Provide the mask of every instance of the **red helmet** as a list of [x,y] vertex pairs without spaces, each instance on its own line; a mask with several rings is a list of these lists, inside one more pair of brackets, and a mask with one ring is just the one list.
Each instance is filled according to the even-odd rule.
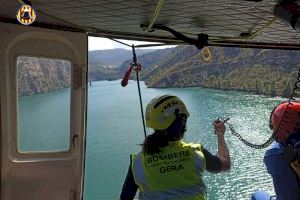
[[270,118],[270,127],[273,131],[277,140],[283,143],[285,143],[289,136],[299,131],[300,129],[300,102],[292,101],[291,103],[287,102],[283,102],[272,111]]

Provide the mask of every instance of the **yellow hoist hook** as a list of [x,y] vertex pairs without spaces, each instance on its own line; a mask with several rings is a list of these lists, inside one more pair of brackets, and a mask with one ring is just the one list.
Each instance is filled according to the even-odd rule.
[[207,62],[211,62],[212,56],[210,49],[206,46],[202,49],[201,53],[201,57],[203,61]]

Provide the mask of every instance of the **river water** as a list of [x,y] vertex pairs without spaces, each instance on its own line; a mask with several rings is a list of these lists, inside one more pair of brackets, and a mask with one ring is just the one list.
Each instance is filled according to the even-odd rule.
[[[144,136],[136,83],[132,80],[126,88],[120,87],[120,81],[96,81],[89,87],[88,98],[87,150],[86,154],[85,187],[84,196],[86,200],[109,200],[118,199],[129,165],[129,154],[140,150],[139,144],[143,141]],[[143,84],[141,85],[144,108],[150,100],[156,96],[164,94],[171,94],[180,97],[185,103],[191,115],[188,120],[185,141],[190,142],[200,143],[212,153],[216,153],[217,149],[216,138],[213,131],[212,121],[219,117],[230,117],[229,122],[234,125],[235,129],[251,142],[262,143],[271,136],[268,127],[269,114],[273,108],[280,100],[276,98],[254,95],[238,92],[198,88],[180,88],[158,89],[146,88]],[[267,173],[263,161],[264,150],[257,150],[247,147],[230,133],[227,128],[226,139],[232,160],[231,171],[219,174],[204,173],[204,181],[208,187],[208,200],[229,200],[233,199],[242,200],[250,199],[251,193],[258,189],[263,189],[274,193],[271,178]],[[42,115],[50,119],[57,118],[67,130],[69,126],[67,110],[58,107],[59,112],[47,112],[55,104],[66,107],[65,102],[69,103],[69,88],[55,92],[27,97],[21,97],[19,107],[20,115],[21,139],[26,131],[25,122],[33,118],[40,119]],[[43,147],[47,150],[47,146],[51,143],[55,144],[55,148],[62,149],[68,148],[65,142],[58,141],[52,134],[52,139],[46,138],[47,143],[43,143]],[[55,133],[54,127],[46,124],[34,124],[36,129],[50,130]],[[35,142],[25,140],[19,145],[25,150]],[[147,129],[147,134],[152,134],[151,129]],[[30,118],[25,114],[30,112]],[[45,105],[49,109],[44,109]]]

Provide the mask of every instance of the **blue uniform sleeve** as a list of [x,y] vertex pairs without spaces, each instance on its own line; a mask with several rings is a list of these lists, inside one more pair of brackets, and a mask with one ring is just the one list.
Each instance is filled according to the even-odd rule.
[[272,176],[275,192],[276,192],[277,200],[298,200],[297,195],[298,187],[296,177],[289,165],[289,163],[284,157],[282,153],[283,153],[283,148],[280,144],[276,143],[272,146],[272,148],[267,151],[265,155],[264,160],[268,173]]
[[120,200],[133,200],[136,194],[138,187],[134,181],[133,172],[132,174],[131,166],[129,166],[128,172],[122,188],[122,191],[120,196]]

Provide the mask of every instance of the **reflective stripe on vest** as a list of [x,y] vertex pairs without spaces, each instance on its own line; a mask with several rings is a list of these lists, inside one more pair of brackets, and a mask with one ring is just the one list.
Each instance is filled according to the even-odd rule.
[[140,153],[131,157],[132,161],[132,171],[134,176],[135,182],[139,187],[140,191],[140,199],[144,199],[159,200],[163,199],[198,200],[202,200],[206,194],[206,188],[202,180],[202,175],[205,169],[206,164],[201,145],[197,144],[186,144],[181,141],[176,141],[167,147],[163,148],[161,153],[152,155],[147,155]]

